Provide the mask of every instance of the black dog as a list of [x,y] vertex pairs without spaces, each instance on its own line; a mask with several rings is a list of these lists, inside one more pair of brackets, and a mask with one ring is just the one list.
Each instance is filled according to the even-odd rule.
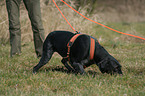
[[[98,42],[95,38],[95,46],[94,59],[92,60],[89,59],[90,41],[90,36],[82,34],[76,39],[74,43],[70,49],[70,53],[69,58],[70,56],[70,60],[69,62],[71,66],[69,66],[67,62],[69,60],[64,58],[61,61],[64,65],[69,71],[73,71],[78,73],[83,74],[85,73],[84,68],[84,66],[87,67],[93,64],[96,64],[99,68],[102,73],[108,73],[113,74],[115,73],[122,74],[121,67],[121,66],[118,61],[107,52]],[[62,57],[66,57],[67,56],[67,52],[68,48],[67,49],[67,44],[69,41],[75,34],[71,32],[65,31],[54,31],[49,34],[44,42],[43,47],[43,53],[38,65],[36,65],[33,69],[33,71],[34,73],[38,71],[39,67],[40,68],[48,62],[51,58],[54,52],[58,52]]]

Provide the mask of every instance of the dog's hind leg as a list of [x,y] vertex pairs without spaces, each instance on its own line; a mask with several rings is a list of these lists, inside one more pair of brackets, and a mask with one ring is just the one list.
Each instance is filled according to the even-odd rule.
[[82,75],[86,74],[85,73],[83,65],[79,63],[73,62],[72,67],[74,68],[76,73],[80,73]]
[[43,66],[47,63],[48,63],[48,62],[51,58],[54,52],[52,46],[52,44],[48,41],[49,42],[45,41],[43,47],[43,53],[41,58],[39,62],[33,69],[33,73],[35,73]]
[[74,69],[68,65],[67,61],[64,57],[61,61],[68,70],[70,72],[74,72]]

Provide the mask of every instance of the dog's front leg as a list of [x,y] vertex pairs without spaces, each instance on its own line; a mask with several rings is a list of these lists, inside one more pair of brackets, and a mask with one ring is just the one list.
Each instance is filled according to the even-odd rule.
[[63,58],[61,61],[68,70],[70,72],[74,72],[74,69],[68,65],[67,60]]
[[85,73],[83,65],[79,63],[73,62],[72,67],[75,69],[76,73],[80,73],[81,75],[85,75],[87,73]]

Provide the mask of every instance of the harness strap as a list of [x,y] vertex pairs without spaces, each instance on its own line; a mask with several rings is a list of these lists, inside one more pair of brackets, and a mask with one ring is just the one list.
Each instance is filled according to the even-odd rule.
[[70,48],[73,44],[76,39],[81,35],[83,34],[77,34],[73,36],[70,40],[67,45],[68,49],[67,56],[63,58],[67,58],[70,62],[69,53],[70,55]]
[[93,60],[94,56],[95,48],[95,40],[92,38],[90,38],[90,60]]
[[78,35],[79,36],[83,34],[77,34],[73,36],[68,43],[67,46],[68,48],[70,46],[71,47],[76,39],[77,39]]
[[[63,58],[67,58],[69,62],[70,60],[69,56],[70,54],[70,49],[73,44],[77,38],[81,35],[83,34],[77,34],[73,36],[68,43],[67,46],[68,47],[67,56]],[[90,60],[93,60],[94,56],[95,46],[95,40],[94,39],[90,37]]]

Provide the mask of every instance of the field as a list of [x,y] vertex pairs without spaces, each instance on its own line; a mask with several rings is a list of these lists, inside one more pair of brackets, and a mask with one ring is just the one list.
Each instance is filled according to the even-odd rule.
[[[102,46],[113,56],[119,61],[122,66],[123,76],[104,74],[101,73],[96,65],[93,65],[85,69],[88,75],[89,76],[84,76],[67,73],[66,69],[61,62],[61,58],[56,52],[53,57],[48,64],[41,68],[37,74],[32,74],[32,69],[39,61],[35,54],[33,41],[32,34],[31,29],[30,22],[28,19],[27,13],[22,5],[21,10],[21,16],[22,42],[22,52],[20,56],[16,56],[10,59],[10,50],[9,39],[7,15],[6,10],[4,5],[0,9],[1,16],[0,19],[0,78],[0,96],[57,96],[55,95],[62,96],[144,96],[145,94],[145,41],[132,37],[119,34],[102,27],[84,19],[69,9],[62,7],[61,8],[65,14],[69,19],[71,24],[79,31],[86,34],[93,36],[99,40]],[[45,31],[46,37],[49,32],[56,30],[68,30],[72,31],[71,29],[60,15],[54,15],[59,13],[56,8],[42,5],[42,19]],[[136,22],[132,23],[124,22],[106,22],[97,15],[93,15],[89,17],[94,20],[98,21],[110,27],[123,32],[140,36],[145,38],[145,22]],[[84,14],[85,14],[85,11],[80,11]],[[49,11],[48,15],[45,11]]]

